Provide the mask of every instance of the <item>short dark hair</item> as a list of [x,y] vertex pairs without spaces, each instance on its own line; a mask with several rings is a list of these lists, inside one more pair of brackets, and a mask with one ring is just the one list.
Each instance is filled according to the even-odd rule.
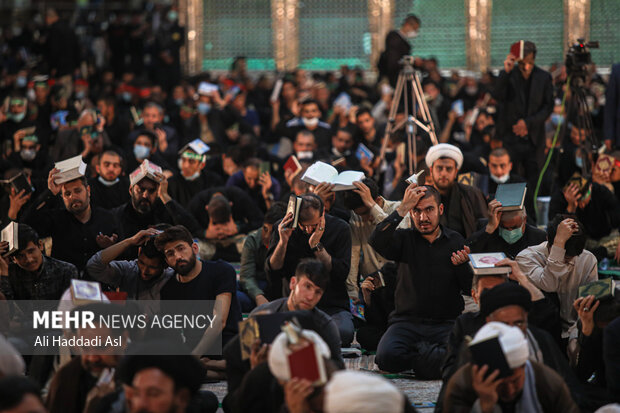
[[154,148],[157,147],[158,139],[155,133],[149,130],[145,129],[140,129],[142,130],[139,130],[137,135],[136,138],[140,136],[145,136],[150,139]]
[[474,274],[472,280],[472,284],[471,288],[476,291],[478,292],[478,286],[480,279],[493,277],[502,279],[504,282],[508,281],[508,276],[505,274]]
[[581,254],[585,248],[586,240],[586,236],[583,225],[577,220],[576,216],[567,214],[556,214],[548,224],[547,229],[547,239],[549,248],[553,243],[557,232],[557,228],[562,221],[569,218],[573,219],[578,225],[578,231],[571,236],[566,242],[565,247],[565,256],[575,257]]
[[59,186],[63,187],[68,184],[72,182],[78,181],[82,183],[84,187],[89,187],[89,185],[87,179],[85,175],[79,177],[63,183]]
[[213,224],[221,224],[225,223],[229,221],[232,214],[231,207],[228,199],[224,195],[220,194],[215,194],[211,199],[208,204],[208,211],[210,219]]
[[491,156],[498,157],[509,156],[510,159],[510,155],[507,149],[503,148],[496,148],[492,150],[489,155],[489,159]]
[[103,151],[99,157],[99,162],[97,163],[100,163],[102,158],[104,155],[115,156],[119,158],[122,163],[123,159],[123,158],[121,154],[117,151],[113,149],[108,149],[104,151]]
[[248,159],[244,162],[243,167],[244,169],[250,167],[257,169],[259,169],[260,168],[261,160],[257,158],[253,157]]
[[438,205],[442,203],[441,199],[441,195],[437,189],[432,186],[428,185],[422,185],[422,187],[426,187],[426,191],[424,195],[421,199],[427,199],[431,197],[433,197]]
[[304,99],[306,100],[302,101],[300,106],[302,107],[311,104],[315,104],[320,111],[320,106],[318,101],[314,99],[308,98],[310,99]]
[[301,196],[302,202],[299,213],[299,221],[306,221],[311,216],[310,209],[315,210],[319,212],[319,215],[322,215],[324,210],[324,205],[322,199],[317,195],[313,193],[306,193]]
[[[358,194],[351,190],[352,191],[344,191],[343,200],[345,208],[350,210],[354,210],[363,206],[364,204],[359,194]],[[375,199],[379,196],[379,191],[377,183],[373,179],[366,177],[361,182],[369,188],[372,198]]]
[[19,251],[23,250],[31,241],[34,245],[38,245],[39,239],[39,234],[31,227],[25,224],[20,223],[18,226],[18,241]]
[[524,41],[524,49],[523,54],[524,56],[528,56],[529,54],[533,54],[534,59],[535,58],[537,53],[537,49],[535,44],[533,42],[529,41]]
[[313,258],[307,258],[300,260],[295,271],[295,277],[298,278],[304,276],[306,277],[324,291],[327,289],[329,282],[329,277],[324,264],[320,260]]
[[164,251],[165,245],[171,242],[178,241],[186,242],[190,245],[192,245],[194,241],[192,235],[188,229],[181,225],[175,225],[165,230],[155,238],[155,245],[159,251]]
[[43,404],[39,388],[37,384],[27,377],[17,376],[8,376],[0,379],[0,411],[7,411],[16,408],[23,400],[26,395],[32,394]]
[[361,115],[366,114],[367,114],[374,118],[371,111],[368,107],[360,107],[356,113],[356,120],[358,120]]
[[410,14],[406,16],[407,17],[403,20],[403,24],[411,24],[416,23],[421,26],[421,21],[419,17],[417,15],[413,14]]
[[263,222],[270,225],[274,224],[285,216],[286,212],[287,205],[283,202],[276,202],[268,209],[264,217]]
[[316,144],[316,139],[313,132],[305,129],[302,129],[297,133],[295,137],[295,142],[299,136],[303,136],[310,137],[315,141]]
[[150,259],[159,259],[162,263],[165,262],[165,257],[161,251],[156,247],[155,242],[155,237],[150,237],[139,249],[139,255],[143,255]]

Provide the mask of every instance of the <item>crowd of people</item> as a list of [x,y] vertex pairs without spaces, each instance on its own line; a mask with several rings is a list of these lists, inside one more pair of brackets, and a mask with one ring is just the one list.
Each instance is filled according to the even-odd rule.
[[[220,404],[226,412],[414,412],[412,401],[380,374],[346,369],[341,348],[356,348],[375,357],[378,372],[413,374],[417,380],[443,380],[435,411],[526,412],[589,412],[620,399],[620,302],[617,295],[606,300],[580,295],[580,288],[618,271],[620,228],[620,66],[615,65],[608,82],[590,65],[582,83],[588,105],[571,111],[570,72],[560,63],[547,71],[536,65],[536,45],[526,40],[522,60],[508,54],[499,75],[466,73],[443,76],[435,58],[414,59],[439,144],[419,127],[412,150],[403,127],[386,136],[386,124],[402,125],[411,114],[394,94],[400,58],[410,52],[408,48],[383,55],[378,82],[370,82],[362,69],[342,67],[339,72],[310,73],[300,68],[278,76],[249,73],[243,56],[235,58],[227,74],[182,77],[178,55],[185,35],[175,8],[157,8],[145,18],[140,13],[113,20],[90,51],[52,8],[45,13],[45,28],[3,33],[1,52],[0,168],[4,190],[0,200],[1,228],[17,223],[17,251],[9,251],[9,242],[0,242],[0,301],[18,307],[18,300],[71,301],[71,279],[97,282],[105,293],[128,300],[214,300],[222,325],[199,336],[167,337],[121,330],[118,335],[131,337],[123,355],[75,349],[71,358],[25,354],[14,333],[28,324],[14,311],[0,312],[0,412],[215,412]],[[286,328],[271,342],[252,342],[249,358],[242,358],[239,324],[248,313],[250,318],[279,313],[299,335]],[[293,376],[286,360],[292,346],[311,342],[326,365],[327,377],[320,385]],[[364,172],[351,189],[337,191],[333,183],[310,184],[302,177],[319,160],[343,171]],[[506,375],[475,363],[467,346],[497,336],[509,369]],[[507,257],[495,265],[509,267],[509,274],[474,275],[468,254],[502,252]],[[495,194],[500,184],[526,182],[527,189],[522,208],[504,212]],[[421,19],[410,16],[388,38],[385,48],[416,36]],[[56,163],[78,156],[87,164],[83,174],[62,182]],[[227,380],[227,396],[221,400],[201,386],[211,380]],[[143,352],[168,346],[186,347],[187,355],[148,356]],[[107,299],[84,305],[95,313],[105,313],[118,304]],[[76,331],[80,335],[105,334],[107,327],[99,324],[93,331]],[[222,353],[209,354],[210,343],[222,339]],[[292,196],[300,204],[297,214],[286,208]],[[148,52],[155,63],[146,65],[141,56]],[[162,168],[154,174],[139,173],[149,168]],[[422,170],[417,182],[407,178]]]

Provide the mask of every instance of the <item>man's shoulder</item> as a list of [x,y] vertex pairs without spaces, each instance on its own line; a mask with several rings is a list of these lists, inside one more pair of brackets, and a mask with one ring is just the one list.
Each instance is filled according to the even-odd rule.
[[77,275],[77,267],[73,264],[50,257],[46,256],[44,258],[44,266],[47,271],[51,270],[55,273],[61,272],[65,273],[70,272],[75,272]]
[[202,273],[216,276],[221,277],[231,276],[236,277],[236,273],[234,267],[229,263],[220,259],[214,261],[202,260]]
[[[458,232],[447,227],[443,225],[441,225],[442,236],[444,236],[451,242],[457,243],[460,246],[464,245],[465,241],[465,238]],[[414,232],[418,232],[412,229],[411,231]]]
[[348,229],[349,225],[348,223],[341,218],[338,217],[330,214],[325,214],[326,226],[328,226],[329,224],[330,229],[338,229],[336,230]]
[[456,182],[456,184],[461,192],[465,194],[470,197],[479,197],[484,200],[484,194],[479,188],[472,186],[460,183],[461,182]]
[[281,312],[282,308],[285,308],[287,312],[286,307],[283,307],[283,303],[289,298],[287,297],[283,297],[261,305],[252,310],[249,315],[250,317],[255,315],[266,311],[270,313],[275,312]]

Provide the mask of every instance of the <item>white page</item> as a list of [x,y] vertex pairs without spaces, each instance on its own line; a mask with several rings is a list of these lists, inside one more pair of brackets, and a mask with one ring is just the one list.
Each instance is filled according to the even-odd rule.
[[318,161],[309,167],[303,176],[302,180],[309,183],[313,185],[317,185],[322,182],[333,183],[332,181],[338,176],[337,170],[332,166],[323,162]]
[[359,171],[343,171],[334,179],[332,183],[337,185],[352,186],[352,183],[356,181],[360,181],[364,179],[364,173]]

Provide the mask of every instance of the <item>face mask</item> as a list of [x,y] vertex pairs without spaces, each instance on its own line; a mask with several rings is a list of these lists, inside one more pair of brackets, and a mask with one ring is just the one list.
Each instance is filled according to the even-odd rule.
[[7,114],[7,118],[11,119],[15,122],[18,123],[22,121],[25,117],[26,113],[25,111],[20,113],[14,114],[16,113],[10,113],[8,116]]
[[181,106],[183,104],[184,100],[182,99],[175,99],[174,102],[177,106]]
[[583,159],[580,157],[576,157],[575,162],[577,167],[579,168],[583,168]]
[[317,118],[310,118],[302,117],[302,121],[306,127],[314,127],[318,125],[319,121],[319,119]]
[[186,181],[194,181],[199,178],[200,174],[200,171],[198,171],[192,175],[188,177],[183,176]]
[[507,182],[510,176],[510,174],[506,174],[502,176],[498,177],[492,174],[490,174],[490,178],[495,182],[499,184],[502,184]]
[[130,102],[132,98],[132,97],[131,93],[127,92],[123,92],[122,95],[122,97],[123,101],[128,102]]
[[178,13],[175,11],[171,11],[173,10],[169,11],[167,16],[169,21],[174,22],[172,21],[176,21],[178,17]]
[[564,117],[562,114],[552,113],[551,116],[551,121],[554,126],[556,126],[563,123]]
[[150,149],[148,147],[141,145],[135,145],[133,149],[134,154],[136,158],[136,159],[141,160],[147,159],[150,153]]
[[35,159],[37,153],[36,150],[32,149],[22,149],[20,152],[20,157],[25,161],[31,161]]
[[197,110],[200,114],[205,115],[209,113],[211,108],[211,105],[207,103],[203,102],[199,102],[197,106]]
[[522,229],[521,227],[513,229],[514,230],[508,230],[501,227],[499,229],[499,235],[509,244],[513,244],[517,242],[518,240],[522,238],[523,234]]
[[23,76],[18,76],[15,83],[17,88],[22,88],[26,87],[27,83],[27,78]]
[[77,91],[75,94],[76,99],[81,100],[85,98],[86,96],[86,95],[85,91]]
[[299,151],[301,152],[297,152],[296,155],[299,160],[304,159],[312,159],[313,157],[313,152],[311,151]]
[[115,185],[119,180],[119,178],[116,178],[116,179],[112,181],[108,181],[103,178],[104,177],[99,176],[97,180],[105,186],[108,187]]
[[417,30],[408,31],[406,35],[408,39],[413,39],[417,37],[418,36],[418,32]]
[[466,87],[465,90],[466,94],[470,96],[472,96],[476,94],[478,90],[478,88],[474,86],[475,87]]

